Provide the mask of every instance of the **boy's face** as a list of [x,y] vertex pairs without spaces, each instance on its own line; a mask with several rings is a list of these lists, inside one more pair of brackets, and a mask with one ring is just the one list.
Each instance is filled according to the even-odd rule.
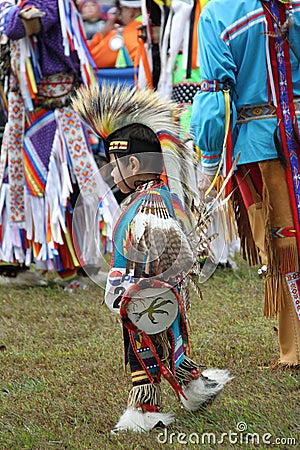
[[[116,162],[116,157],[113,153],[110,157],[110,163],[112,167],[111,174],[115,184],[116,184],[122,193],[126,194],[130,192],[135,189],[134,182],[136,178],[135,175],[135,171],[133,165],[129,162],[127,158],[118,158],[118,162]],[[125,178],[126,183],[127,184],[123,183]],[[129,186],[131,189],[130,191]]]

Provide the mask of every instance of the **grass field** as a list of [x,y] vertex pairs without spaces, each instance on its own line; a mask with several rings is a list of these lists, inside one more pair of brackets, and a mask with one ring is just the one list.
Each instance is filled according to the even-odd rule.
[[191,356],[204,367],[229,368],[235,378],[226,387],[221,397],[205,411],[194,413],[183,410],[168,385],[164,381],[164,411],[173,411],[176,415],[176,423],[165,433],[160,430],[138,435],[129,433],[113,436],[109,433],[125,407],[130,384],[126,380],[123,370],[123,356],[120,324],[103,303],[103,292],[97,287],[75,293],[67,293],[57,286],[44,288],[16,289],[0,288],[0,450],[19,450],[24,449],[49,450],[159,449],[183,449],[187,448],[228,449],[266,448],[287,449],[300,448],[299,371],[271,370],[270,366],[278,356],[276,321],[263,318],[263,282],[257,278],[256,270],[239,261],[239,271],[219,270],[203,285],[203,301],[194,298],[190,314],[191,330]]

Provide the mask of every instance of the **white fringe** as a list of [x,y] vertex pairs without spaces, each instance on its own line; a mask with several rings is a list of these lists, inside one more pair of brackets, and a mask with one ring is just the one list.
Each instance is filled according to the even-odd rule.
[[182,403],[186,409],[192,411],[196,411],[202,406],[213,401],[221,392],[224,388],[225,384],[233,378],[227,370],[215,369],[207,369],[201,373],[206,378],[199,378],[190,382],[187,386],[183,388],[183,391],[186,396],[188,400],[187,400],[182,396],[180,396]]
[[167,426],[174,422],[175,418],[171,413],[149,412],[144,413],[140,410],[132,407],[128,407],[122,415],[119,420],[115,427],[112,431],[112,434],[119,433],[117,432],[130,430],[136,432],[148,432],[151,430],[160,422],[165,426]]

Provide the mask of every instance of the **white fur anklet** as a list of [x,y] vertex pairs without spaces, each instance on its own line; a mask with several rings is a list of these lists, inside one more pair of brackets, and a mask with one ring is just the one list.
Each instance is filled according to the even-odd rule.
[[169,413],[151,412],[142,412],[141,408],[128,407],[122,415],[119,420],[115,427],[111,432],[113,434],[124,431],[131,430],[135,432],[147,432],[154,428],[155,426],[160,425],[165,427],[171,424],[175,420],[173,415]]
[[193,380],[189,382],[187,386],[183,388],[183,392],[187,398],[187,400],[182,396],[180,396],[182,402],[185,408],[191,411],[196,411],[202,406],[206,406],[207,404],[211,404],[216,397],[220,394],[224,387],[226,383],[233,378],[227,370],[213,369],[206,369],[201,375],[198,379]]

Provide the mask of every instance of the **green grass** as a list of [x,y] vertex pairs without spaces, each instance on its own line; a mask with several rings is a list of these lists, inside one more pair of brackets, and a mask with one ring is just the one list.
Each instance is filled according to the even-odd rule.
[[[169,449],[198,448],[203,445],[207,449],[237,449],[258,448],[295,449],[300,447],[299,371],[271,370],[270,366],[278,356],[278,347],[275,320],[268,320],[263,317],[263,282],[257,278],[256,270],[239,261],[240,271],[218,270],[202,287],[204,300],[194,298],[190,312],[191,332],[191,357],[205,367],[229,368],[235,378],[226,387],[221,397],[205,411],[192,413],[182,409],[172,390],[163,381],[164,411],[174,411],[177,421],[168,431],[167,436],[157,430],[147,434],[136,435],[131,433],[111,437],[110,432],[125,407],[130,386],[123,373],[123,354],[120,323],[103,303],[103,291],[96,287],[76,293],[66,293],[60,287],[22,289],[0,288],[0,450],[45,449],[91,450],[114,449]],[[262,444],[265,433],[270,433],[269,442],[274,443],[276,437],[285,439],[282,444]],[[237,426],[247,425],[247,431],[238,432]],[[247,433],[257,433],[256,441],[249,436],[247,445]],[[288,441],[289,437],[297,440],[296,446]],[[227,433],[221,442],[222,433]]]

